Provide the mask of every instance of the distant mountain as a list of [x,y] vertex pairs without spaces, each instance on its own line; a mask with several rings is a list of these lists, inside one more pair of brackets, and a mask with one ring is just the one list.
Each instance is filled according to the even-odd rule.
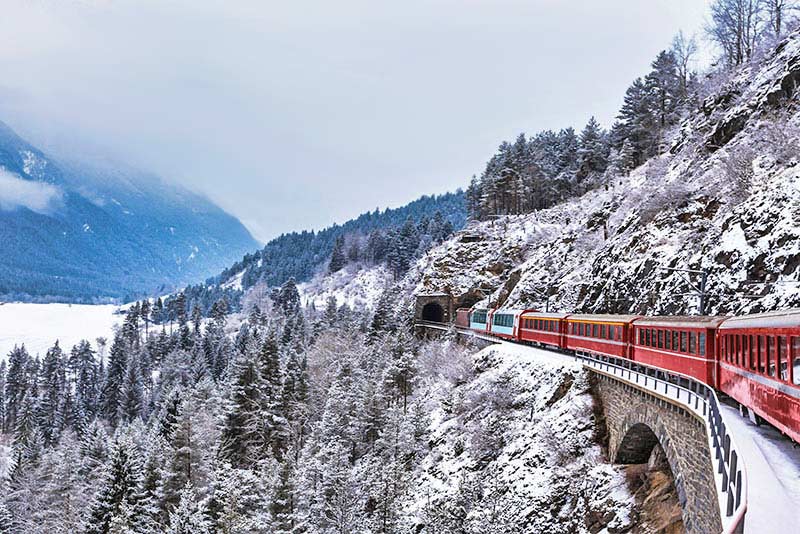
[[0,121],[0,299],[84,302],[96,302],[111,299],[126,299],[155,291],[162,287],[176,287],[219,271],[259,245],[239,221],[203,197],[164,182],[160,178],[133,169],[103,164],[56,160],[21,138],[10,128]]

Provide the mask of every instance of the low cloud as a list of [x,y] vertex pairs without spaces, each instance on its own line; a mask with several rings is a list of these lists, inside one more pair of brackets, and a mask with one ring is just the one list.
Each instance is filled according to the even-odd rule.
[[49,214],[57,207],[61,200],[62,194],[59,188],[50,184],[22,179],[18,176],[4,169],[0,169],[0,210],[11,210],[19,208],[26,208],[32,211],[43,214]]

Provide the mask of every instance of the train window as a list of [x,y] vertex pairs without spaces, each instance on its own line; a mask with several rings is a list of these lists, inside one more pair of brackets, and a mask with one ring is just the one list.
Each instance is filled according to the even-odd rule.
[[672,331],[672,347],[674,351],[679,351],[679,332],[677,331]]
[[664,331],[662,330],[658,330],[658,348],[664,348]]
[[785,336],[778,336],[776,339],[776,355],[778,366],[780,373],[780,379],[786,381],[789,379],[788,372],[787,347],[787,341]]
[[689,344],[689,353],[694,354],[696,353],[696,335],[694,332],[690,332],[689,334],[688,332]]
[[665,331],[665,347],[666,349],[670,349],[672,348],[671,341],[671,332],[669,331]]
[[734,336],[727,334],[729,335],[725,335],[723,340],[724,344],[723,354],[726,361],[731,362],[732,360],[732,348],[734,345]]
[[733,361],[736,365],[741,366],[743,361],[743,354],[742,335],[732,335],[733,343],[734,357]]
[[616,336],[615,335],[615,331],[617,327],[613,326],[609,326],[608,328],[609,334],[609,338],[610,340],[614,340]]
[[749,335],[747,338],[747,352],[749,360],[750,370],[757,370],[757,357],[758,359],[757,350],[757,346],[753,335]]
[[775,338],[771,336],[766,337],[767,347],[767,365],[769,376],[776,377],[776,355]]
[[645,341],[644,345],[649,346],[650,344],[650,330],[648,329],[646,330],[645,331]]
[[600,338],[605,338],[606,336],[606,326],[607,325],[603,324],[601,325],[600,326]]
[[800,385],[800,337],[794,335],[791,339],[791,352],[793,360],[792,372],[793,378],[793,383],[796,385]]
[[706,355],[706,334],[705,332],[701,332],[700,334],[699,332],[699,353],[702,357]]
[[687,332],[683,331],[685,332],[680,332],[680,351],[682,352],[686,352],[687,350]]
[[765,374],[766,362],[766,344],[764,336],[757,336],[757,358],[758,371]]

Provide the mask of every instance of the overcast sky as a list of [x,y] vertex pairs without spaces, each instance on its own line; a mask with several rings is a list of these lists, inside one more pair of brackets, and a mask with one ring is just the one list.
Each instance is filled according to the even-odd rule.
[[548,128],[581,127],[592,114],[609,126],[631,81],[646,72],[650,62],[680,28],[689,34],[701,29],[707,4],[702,0],[410,0],[396,1],[364,0],[278,1],[251,0],[0,0],[0,118],[37,143],[65,143],[72,148],[95,147],[203,193],[237,216],[263,241],[284,231],[324,227],[377,207],[397,207],[423,194],[439,193],[466,186],[471,175],[477,174],[502,140]]

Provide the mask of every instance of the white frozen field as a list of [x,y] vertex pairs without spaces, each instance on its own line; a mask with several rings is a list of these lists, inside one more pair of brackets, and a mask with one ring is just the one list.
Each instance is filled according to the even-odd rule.
[[123,316],[113,314],[119,307],[115,305],[86,305],[53,303],[49,304],[20,303],[16,302],[8,303],[0,302],[0,360],[5,359],[14,346],[24,344],[30,354],[43,356],[57,339],[63,350],[67,352],[81,340],[86,339],[95,345],[95,339],[101,336],[110,339],[113,335],[113,326],[122,322]]

